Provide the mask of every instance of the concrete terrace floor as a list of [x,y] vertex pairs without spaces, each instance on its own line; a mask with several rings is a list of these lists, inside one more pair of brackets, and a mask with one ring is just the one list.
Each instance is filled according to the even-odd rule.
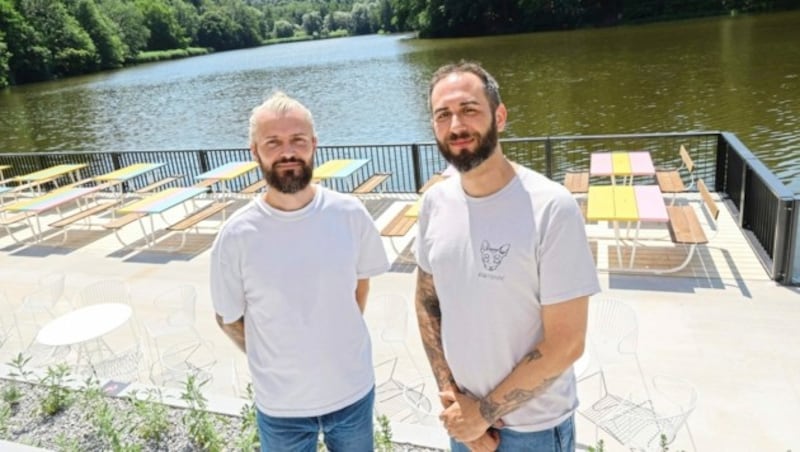
[[[623,300],[637,312],[639,327],[638,355],[646,376],[669,375],[688,380],[698,389],[697,407],[688,419],[692,437],[682,428],[669,451],[773,451],[800,450],[800,318],[800,295],[797,288],[782,287],[769,280],[755,254],[737,228],[728,208],[722,207],[717,234],[708,247],[701,247],[689,267],[673,276],[634,275],[600,272],[603,293],[596,296]],[[109,231],[75,228],[62,246],[56,236],[34,245],[17,245],[0,229],[0,289],[9,299],[1,311],[6,324],[15,322],[12,313],[42,276],[59,271],[67,276],[64,298],[70,301],[83,286],[105,279],[122,279],[130,285],[135,318],[139,325],[159,316],[159,308],[152,303],[157,295],[180,284],[191,284],[197,289],[196,328],[212,347],[207,353],[216,361],[211,382],[205,388],[207,393],[228,397],[240,396],[247,370],[244,357],[216,326],[207,287],[209,248],[214,236],[214,229],[188,234],[188,244],[182,252],[168,252],[159,247],[144,251],[125,250]],[[398,397],[379,403],[377,409],[392,418],[397,440],[447,448],[446,436],[436,420],[438,400],[416,327],[413,306],[415,276],[407,249],[414,230],[394,242],[384,238],[387,251],[395,261],[393,271],[372,280],[371,297],[365,317],[372,334],[375,364],[399,355],[395,379],[411,384],[424,383],[424,392],[433,403],[432,415],[410,411]],[[380,296],[395,293],[405,297],[408,326],[405,343],[392,343],[382,340],[385,306]],[[364,198],[379,227],[386,225],[398,210],[416,199],[416,195],[376,196]],[[684,251],[664,245],[665,229],[643,230],[643,241],[652,240],[653,246],[636,251],[646,265],[656,264],[660,257]],[[612,232],[607,224],[587,225],[597,260],[602,264],[616,256]],[[578,444],[584,446],[594,445],[603,438],[606,451],[627,450],[577,414]],[[609,387],[632,388],[640,382],[637,371],[608,372]],[[579,393],[584,409],[597,397],[596,379],[579,383]],[[128,344],[140,329],[120,328],[106,339],[112,346]],[[20,340],[9,340],[0,350],[3,363],[21,349]],[[135,240],[140,233],[135,223],[120,231],[126,239]],[[376,368],[378,384],[388,378],[390,364]],[[23,340],[35,336],[36,327],[21,325]],[[175,221],[183,215],[181,209],[166,212],[166,221]],[[24,224],[14,228],[18,237],[30,236]],[[149,382],[148,363],[140,371],[140,381]],[[176,244],[176,237],[164,237],[165,243]],[[71,309],[63,301],[59,313]],[[159,372],[154,371],[154,381],[159,384]],[[697,204],[697,199],[689,198],[684,201]]]

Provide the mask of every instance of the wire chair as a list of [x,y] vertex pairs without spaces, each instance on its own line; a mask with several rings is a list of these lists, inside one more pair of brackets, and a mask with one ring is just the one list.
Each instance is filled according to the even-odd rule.
[[604,398],[592,405],[591,409],[583,413],[602,430],[611,436],[620,443],[635,451],[662,451],[662,445],[672,444],[680,428],[685,428],[694,447],[694,441],[687,421],[689,416],[696,406],[697,398],[697,391],[690,383],[676,378],[665,376],[657,376],[652,379],[652,389],[646,393],[631,393],[622,398],[612,395]]
[[119,303],[131,305],[130,290],[129,286],[125,281],[119,280],[103,280],[87,285],[78,292],[75,303],[78,308],[100,303]]

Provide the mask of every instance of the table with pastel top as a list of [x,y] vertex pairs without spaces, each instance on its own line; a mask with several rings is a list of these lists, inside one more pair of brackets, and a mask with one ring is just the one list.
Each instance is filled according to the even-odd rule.
[[622,266],[621,245],[622,239],[620,235],[619,226],[619,221],[635,222],[636,226],[633,242],[629,268],[633,268],[640,227],[641,223],[667,223],[669,219],[662,193],[657,185],[651,185],[633,186],[624,185],[620,186],[590,186],[588,195],[586,221],[608,221],[613,222],[617,251],[618,263]]
[[[155,245],[155,232],[156,230],[153,217],[157,214],[161,214],[170,209],[179,205],[184,205],[185,214],[190,213],[185,204],[185,202],[205,193],[206,187],[176,187],[166,189],[146,197],[140,200],[127,205],[116,211],[121,214],[139,214],[137,219],[140,225],[143,237],[148,247]],[[149,230],[145,227],[144,218],[149,218]],[[120,242],[127,246],[121,239]]]
[[[369,159],[333,159],[325,162],[313,170],[312,180],[316,182],[320,182],[332,179],[339,179],[343,180],[352,179],[352,175],[358,170],[369,162]],[[344,187],[346,192],[352,191],[352,180],[350,180],[351,186]]]
[[200,181],[199,186],[208,186],[222,182],[221,191],[223,197],[233,192],[227,183],[257,168],[259,163],[251,161],[232,161],[198,175],[194,178]]
[[616,151],[614,152],[595,152],[590,155],[590,176],[607,176],[611,177],[612,186],[616,184],[616,177],[623,177],[623,184],[627,178],[632,185],[633,176],[654,176],[656,172],[649,152],[645,151],[638,151],[628,152]]

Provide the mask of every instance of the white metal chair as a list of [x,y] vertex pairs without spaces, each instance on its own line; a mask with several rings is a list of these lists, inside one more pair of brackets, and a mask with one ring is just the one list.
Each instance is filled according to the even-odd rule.
[[[398,355],[378,363],[375,369],[389,367],[388,376],[376,384],[376,411],[385,413],[392,412],[391,418],[404,421],[415,415],[419,419],[426,417],[426,412],[431,411],[431,402],[425,394],[426,383],[421,372],[417,368],[407,344],[408,321],[409,315],[409,303],[405,296],[394,293],[386,293],[371,297],[370,303],[374,305],[380,305],[384,312],[382,329],[379,335],[382,341],[388,344],[394,349],[399,346],[404,353],[403,359]],[[401,360],[415,370],[414,376],[404,381],[396,377]],[[396,398],[400,401],[399,406],[392,406],[391,400]]]
[[616,406],[624,396],[609,390],[606,372],[607,368],[633,364],[638,374],[638,383],[634,386],[628,386],[627,391],[635,389],[647,394],[647,387],[637,351],[638,345],[638,322],[635,311],[624,302],[614,299],[592,298],[589,303],[589,309],[587,329],[587,342],[580,373],[576,375],[577,381],[582,382],[591,378],[599,380],[598,398],[590,403],[582,403],[578,412],[600,428],[598,411],[603,412],[610,406]]
[[37,325],[41,326],[44,319],[38,318],[44,314],[49,319],[54,319],[57,305],[63,295],[65,283],[65,275],[62,273],[51,273],[40,279],[38,286],[34,291],[24,296],[22,303],[15,312],[18,313],[26,313],[30,314]]
[[102,280],[86,286],[79,291],[76,297],[75,306],[82,307],[100,303],[115,303],[130,304],[130,289],[128,283],[122,280]]
[[143,356],[140,342],[137,340],[134,345],[127,349],[101,361],[91,363],[91,370],[95,377],[99,379],[110,379],[128,381],[137,381],[139,377],[139,371]]
[[183,387],[187,378],[191,375],[195,376],[197,384],[202,384],[213,379],[212,370],[216,362],[211,344],[200,341],[189,340],[176,343],[164,348],[159,358],[162,366],[159,383],[165,386]]
[[[394,294],[382,294],[372,297],[371,304],[380,306],[384,311],[382,328],[379,336],[381,340],[389,344],[401,344],[407,352],[405,344],[408,326],[408,310],[406,300],[402,295]],[[391,366],[387,378],[376,385],[376,393],[381,395],[383,401],[401,395],[406,385],[394,377],[400,357],[396,355],[375,365],[376,369]]]
[[644,374],[637,354],[638,342],[638,321],[635,311],[627,304],[619,300],[614,299],[592,298],[589,303],[589,310],[587,330],[587,352],[589,361],[581,375],[577,375],[578,382],[598,374],[602,384],[603,392],[608,390],[603,371],[603,367],[618,364],[625,361],[632,361],[635,365],[644,386]]
[[[193,347],[197,350],[207,350],[211,347],[202,337],[195,328],[197,291],[193,285],[178,285],[154,297],[153,304],[162,315],[157,318],[147,320],[144,324],[144,328],[147,333],[152,363],[150,373],[152,381],[165,380],[176,380],[176,374],[185,374],[190,367],[176,370],[174,364],[170,370],[170,361],[175,361],[174,355],[185,348],[189,349]],[[205,376],[200,375],[200,380]]]
[[686,429],[693,446],[696,449],[687,421],[689,416],[696,406],[697,396],[696,389],[686,381],[667,376],[657,376],[652,379],[652,388],[644,393],[632,392],[623,397],[612,395],[603,398],[583,413],[588,418],[601,429],[623,445],[637,451],[663,451],[662,444],[668,445],[673,442],[680,428]]

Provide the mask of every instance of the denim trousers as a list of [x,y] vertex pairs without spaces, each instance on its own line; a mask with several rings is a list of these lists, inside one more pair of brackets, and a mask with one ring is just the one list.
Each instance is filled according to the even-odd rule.
[[[499,429],[500,437],[498,452],[575,452],[574,414],[559,425],[547,430],[532,432],[518,432],[507,428]],[[468,452],[469,448],[451,438],[451,452]]]
[[350,405],[334,412],[319,416],[307,417],[275,417],[267,415],[257,409],[257,420],[262,452],[316,452],[320,431],[323,435],[323,440],[329,452],[368,452],[373,450],[373,415],[375,391],[374,387],[365,397]]

